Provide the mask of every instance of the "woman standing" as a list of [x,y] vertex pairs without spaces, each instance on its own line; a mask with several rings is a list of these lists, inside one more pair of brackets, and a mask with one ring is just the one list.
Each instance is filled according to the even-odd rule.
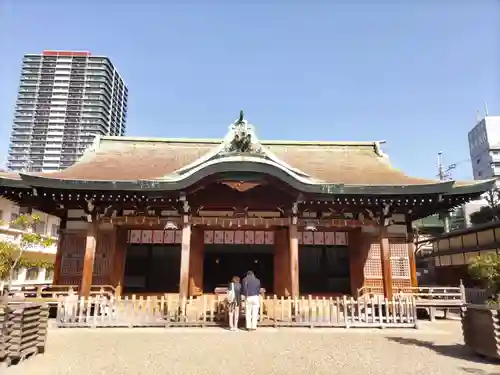
[[241,288],[240,279],[238,276],[234,276],[231,281],[228,287],[227,302],[228,300],[229,325],[230,331],[238,331],[238,323],[240,311],[241,301]]

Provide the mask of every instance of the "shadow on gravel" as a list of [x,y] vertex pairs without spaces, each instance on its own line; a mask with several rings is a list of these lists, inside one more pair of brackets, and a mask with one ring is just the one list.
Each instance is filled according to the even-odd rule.
[[500,372],[488,372],[484,370],[472,368],[464,367],[462,367],[459,369],[467,374],[476,375],[500,375]]
[[[477,355],[471,351],[464,345],[459,344],[449,345],[437,345],[432,342],[420,340],[412,338],[396,337],[387,337],[388,340],[399,344],[413,346],[421,347],[429,349],[441,355],[464,360],[470,361],[475,363],[488,364],[494,364],[495,362],[481,357]],[[491,374],[484,373],[484,375],[489,375]],[[469,369],[470,371],[475,370],[473,369]],[[471,374],[475,374],[472,371]],[[496,375],[495,373],[490,375]],[[482,373],[477,373],[482,375]]]

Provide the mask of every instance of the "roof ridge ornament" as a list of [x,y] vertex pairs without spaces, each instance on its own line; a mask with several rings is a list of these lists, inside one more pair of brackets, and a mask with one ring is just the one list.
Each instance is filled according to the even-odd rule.
[[382,150],[381,144],[385,143],[385,139],[384,141],[375,141],[374,144],[374,149],[376,154],[380,157],[388,159],[388,155]]
[[229,125],[229,130],[221,143],[210,152],[199,158],[188,165],[176,170],[172,174],[181,175],[192,171],[197,168],[199,168],[203,165],[217,159],[224,159],[228,157],[245,157],[258,158],[263,161],[266,160],[275,165],[285,169],[296,175],[295,178],[311,179],[311,176],[297,169],[292,167],[280,159],[268,148],[261,144],[254,130],[254,126],[249,124],[244,118],[244,111],[240,110],[239,116],[233,123]]
[[244,119],[244,112],[245,111],[241,110],[240,111],[239,119],[234,123],[237,124],[244,124],[245,120]]
[[229,127],[229,132],[224,141],[224,153],[244,153],[261,154],[263,151],[259,141],[255,133],[254,127],[248,123],[248,121],[244,119],[244,111],[240,110],[239,118]]

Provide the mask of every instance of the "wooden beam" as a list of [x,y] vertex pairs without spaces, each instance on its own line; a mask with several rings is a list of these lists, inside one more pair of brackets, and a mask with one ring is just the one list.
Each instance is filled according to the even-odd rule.
[[297,224],[290,224],[289,229],[289,254],[290,266],[291,288],[291,298],[298,298],[300,290],[299,289],[299,256],[298,252],[299,250],[298,237],[298,233]]
[[89,222],[88,226],[86,238],[86,243],[84,261],[81,283],[80,288],[80,295],[83,297],[89,297],[91,289],[92,284],[93,270],[94,266],[98,231],[98,222],[94,221],[90,223]]
[[[181,255],[180,276],[179,288],[179,292],[180,300],[182,301],[187,299],[189,292],[189,271],[190,261],[191,239],[191,224],[188,222],[184,222],[182,230]],[[181,305],[184,306],[184,304]]]

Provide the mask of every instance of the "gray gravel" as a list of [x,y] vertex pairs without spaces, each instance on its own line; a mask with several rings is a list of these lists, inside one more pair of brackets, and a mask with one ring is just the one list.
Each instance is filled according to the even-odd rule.
[[6,370],[6,375],[61,375],[65,374],[148,375],[166,374],[187,375],[235,374],[240,373],[267,375],[275,374],[290,375],[301,374],[320,375],[324,374],[375,375],[384,374],[427,375],[431,374],[454,375],[464,374],[485,375],[500,374],[500,365],[483,362],[463,349],[459,322],[442,321],[431,324],[426,322],[421,330],[291,329],[262,329],[256,332],[231,332],[216,328],[166,329],[51,329],[46,354],[31,358]]

